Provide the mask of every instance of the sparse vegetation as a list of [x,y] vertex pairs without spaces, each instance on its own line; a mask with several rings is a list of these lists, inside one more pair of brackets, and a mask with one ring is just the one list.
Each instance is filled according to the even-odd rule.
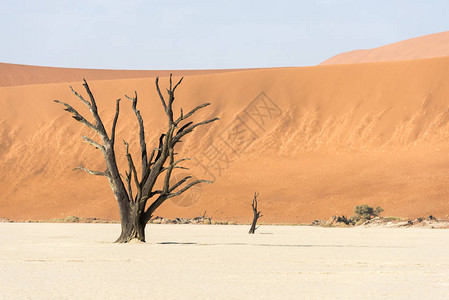
[[405,221],[409,219],[399,217],[389,216],[388,217],[384,217],[384,219],[387,221]]
[[354,225],[361,222],[364,222],[373,218],[379,216],[380,213],[384,211],[379,205],[375,208],[371,207],[366,204],[363,205],[357,206],[356,206],[354,210],[355,215],[349,218],[349,222]]

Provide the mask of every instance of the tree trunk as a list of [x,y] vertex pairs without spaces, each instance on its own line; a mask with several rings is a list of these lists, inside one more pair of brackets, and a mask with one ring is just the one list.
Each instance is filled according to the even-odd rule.
[[258,218],[257,211],[254,211],[254,215],[251,227],[249,231],[249,234],[254,234],[256,229],[256,225]]
[[253,212],[253,219],[251,227],[249,231],[249,234],[254,234],[257,228],[256,229],[257,220],[262,216],[260,211],[258,211],[258,205],[257,198],[259,194],[256,192],[255,194],[254,192],[254,197],[251,205]]
[[146,220],[144,220],[143,215],[137,208],[131,207],[128,214],[124,215],[121,219],[121,234],[115,242],[118,243],[127,243],[134,239],[135,239],[141,242],[145,242],[145,234]]

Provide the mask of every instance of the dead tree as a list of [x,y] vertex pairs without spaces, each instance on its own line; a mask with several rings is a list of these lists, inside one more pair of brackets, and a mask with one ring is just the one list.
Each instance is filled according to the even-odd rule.
[[249,229],[249,234],[253,234],[255,233],[257,221],[263,215],[260,215],[261,211],[258,211],[257,205],[258,206],[257,198],[259,195],[258,193],[254,193],[254,197],[252,202],[253,218],[252,224],[250,230]]
[[[191,176],[187,176],[174,183],[169,182],[174,169],[186,169],[179,164],[189,158],[175,159],[176,153],[174,149],[177,143],[181,142],[184,137],[198,127],[219,120],[215,118],[196,123],[185,121],[199,110],[211,104],[209,103],[199,105],[184,115],[182,108],[178,117],[174,118],[173,105],[175,98],[175,91],[182,81],[183,77],[173,86],[171,74],[167,94],[164,98],[159,86],[159,78],[157,77],[155,82],[158,94],[168,120],[167,129],[159,138],[159,144],[148,156],[143,119],[137,107],[138,99],[136,91],[133,97],[125,97],[131,101],[131,106],[139,125],[141,161],[141,173],[139,177],[134,160],[129,150],[129,144],[124,140],[128,165],[128,170],[121,174],[118,168],[115,152],[116,127],[119,116],[120,99],[116,100],[116,109],[110,133],[106,131],[104,124],[99,115],[95,99],[85,79],[83,85],[90,100],[87,100],[70,86],[72,91],[81,102],[87,106],[93,118],[93,122],[89,121],[69,104],[56,100],[56,102],[65,106],[65,110],[72,114],[73,118],[94,131],[102,142],[98,142],[88,137],[83,136],[84,141],[101,151],[106,163],[106,171],[95,171],[82,167],[78,167],[73,170],[83,170],[92,175],[103,176],[107,178],[119,207],[121,226],[121,233],[116,242],[125,243],[135,239],[145,242],[145,227],[156,209],[168,199],[180,195],[195,185],[202,183],[212,183],[205,180],[197,180],[187,183]],[[155,185],[159,178],[162,184],[161,190],[156,190]]]

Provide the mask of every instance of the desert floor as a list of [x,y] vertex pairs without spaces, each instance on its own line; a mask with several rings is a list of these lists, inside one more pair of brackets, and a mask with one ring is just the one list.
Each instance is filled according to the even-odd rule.
[[205,298],[222,299],[317,299],[321,298],[344,299],[378,299],[382,298],[399,299],[449,299],[449,231],[433,229],[341,228],[322,228],[295,226],[261,226],[254,236],[246,234],[249,226],[181,225],[147,225],[147,244],[112,244],[113,240],[118,236],[120,228],[118,224],[52,224],[0,223],[0,299],[201,299]]

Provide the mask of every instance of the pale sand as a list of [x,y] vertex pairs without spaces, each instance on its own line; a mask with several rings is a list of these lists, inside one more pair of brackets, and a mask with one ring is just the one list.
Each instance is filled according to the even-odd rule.
[[449,236],[447,231],[426,229],[338,228],[324,228],[281,226],[263,226],[253,235],[247,235],[248,226],[180,225],[148,225],[147,232],[149,243],[128,245],[111,243],[119,232],[119,224],[37,224],[1,223],[0,228],[0,299],[227,299],[420,299],[446,299],[449,295],[449,263],[446,256],[449,251]]

